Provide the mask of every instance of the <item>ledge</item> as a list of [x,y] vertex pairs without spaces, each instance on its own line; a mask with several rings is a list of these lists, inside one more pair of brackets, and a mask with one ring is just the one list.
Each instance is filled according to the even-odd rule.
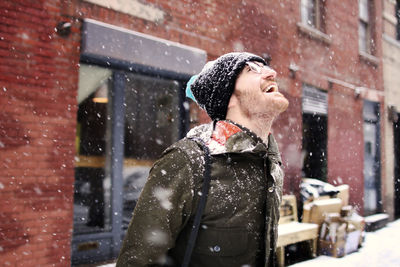
[[383,35],[383,39],[387,42],[394,46],[397,46],[395,47],[400,49],[400,40],[397,40],[388,35],[384,33]]
[[370,63],[374,65],[375,66],[379,66],[379,58],[376,57],[372,55],[362,51],[359,51],[359,55],[360,59],[362,59],[363,60],[368,62],[366,63]]
[[375,231],[382,228],[386,226],[389,220],[389,218],[388,214],[380,213],[381,214],[377,214],[365,217],[365,230],[366,232],[370,232]]
[[202,69],[207,59],[207,55],[206,51],[193,47],[174,42],[113,25],[91,19],[84,19],[82,33],[81,57],[106,59],[108,61],[116,62],[125,66],[140,68],[143,70],[155,72],[159,73],[161,71],[173,75],[179,75],[188,77],[197,73]]
[[388,21],[390,23],[395,26],[396,26],[397,22],[396,17],[393,15],[386,12],[383,12],[383,16],[384,20]]
[[300,32],[307,35],[312,38],[322,42],[328,45],[330,45],[332,41],[330,36],[314,28],[300,22],[299,23],[298,21],[297,26]]

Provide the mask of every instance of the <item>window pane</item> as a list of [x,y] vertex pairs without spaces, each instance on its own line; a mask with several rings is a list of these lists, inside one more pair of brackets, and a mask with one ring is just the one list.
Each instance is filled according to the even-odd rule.
[[126,126],[125,135],[125,157],[149,160],[156,159],[167,146],[179,138],[179,94],[178,96],[179,84],[177,81],[163,79],[135,74],[129,74],[125,94],[126,111],[125,122]]
[[315,26],[315,5],[314,1],[316,0],[302,0],[301,3],[301,15],[302,21],[303,23],[311,26]]
[[359,0],[359,15],[360,19],[364,21],[364,22],[368,22],[369,20],[368,2],[368,1],[369,0]]
[[108,100],[108,94],[111,76],[111,71],[100,67],[81,64],[79,78],[78,103],[76,141],[75,174],[74,201],[74,234],[80,234],[107,231],[111,229],[110,218],[110,178],[108,177],[105,163],[108,153],[107,147],[110,134],[110,130]]
[[364,52],[368,52],[368,44],[367,35],[368,37],[367,30],[367,24],[366,24],[361,21],[360,20],[359,27],[359,50]]
[[174,142],[179,138],[180,119],[179,110],[179,95],[180,83],[176,81],[135,74],[128,74],[125,92],[126,115],[125,116],[125,149],[123,176],[123,229],[127,228],[132,215],[132,212],[141,191],[147,178],[149,170],[153,162],[161,155],[162,151]]

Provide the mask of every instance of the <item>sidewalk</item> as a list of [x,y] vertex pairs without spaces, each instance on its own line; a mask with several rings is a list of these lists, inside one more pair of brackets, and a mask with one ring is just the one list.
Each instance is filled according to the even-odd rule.
[[389,223],[386,227],[374,232],[366,233],[365,241],[362,248],[360,248],[358,252],[352,253],[342,258],[334,258],[326,256],[319,256],[314,259],[301,262],[296,264],[290,265],[292,267],[321,267],[319,266],[328,267],[348,266],[365,267],[363,266],[385,267],[400,266],[400,254],[399,250],[400,236],[400,220]]

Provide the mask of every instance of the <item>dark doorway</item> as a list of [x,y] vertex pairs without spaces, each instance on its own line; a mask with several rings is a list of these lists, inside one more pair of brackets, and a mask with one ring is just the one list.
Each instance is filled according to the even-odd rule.
[[302,115],[303,123],[302,155],[303,161],[302,176],[306,178],[315,178],[323,181],[327,181],[327,137],[328,103],[328,93],[311,85],[303,84],[302,102],[303,116]]
[[302,142],[304,157],[303,169],[304,177],[318,179],[324,181],[328,180],[327,179],[327,117],[323,115],[311,114],[303,114],[303,140]]

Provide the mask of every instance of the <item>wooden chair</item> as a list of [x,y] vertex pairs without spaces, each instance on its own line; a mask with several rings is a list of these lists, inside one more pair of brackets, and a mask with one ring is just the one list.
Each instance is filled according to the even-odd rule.
[[278,228],[277,255],[278,254],[278,266],[284,266],[285,254],[284,250],[287,245],[293,244],[304,241],[309,241],[310,246],[310,250],[312,253],[312,257],[316,257],[317,251],[318,229],[319,228],[317,224],[309,223],[302,223],[298,222],[297,211],[297,206],[296,199],[294,195],[284,195],[282,201],[280,208],[280,218]]

